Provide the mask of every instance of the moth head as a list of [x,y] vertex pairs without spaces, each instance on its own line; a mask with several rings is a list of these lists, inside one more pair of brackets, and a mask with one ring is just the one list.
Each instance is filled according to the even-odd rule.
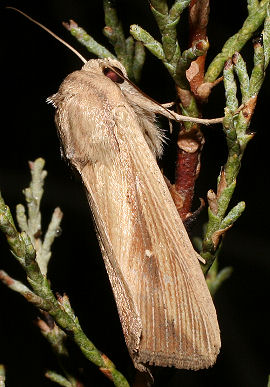
[[82,70],[98,73],[107,77],[113,81],[115,83],[120,84],[124,83],[126,79],[128,82],[127,73],[124,67],[120,62],[115,59],[108,58],[106,59],[98,59],[90,60],[83,66]]
[[[128,79],[127,72],[125,68],[118,60],[110,58],[105,59],[93,59],[88,61],[81,69],[97,75],[108,78],[115,84],[120,88],[128,102],[134,107],[133,105],[138,106],[149,111],[149,100],[152,101],[150,97],[146,95],[132,82]],[[151,101],[151,105],[154,103]]]

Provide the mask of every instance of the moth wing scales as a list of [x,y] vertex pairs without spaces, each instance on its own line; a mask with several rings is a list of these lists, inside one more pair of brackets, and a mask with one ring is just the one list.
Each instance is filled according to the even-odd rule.
[[[215,309],[195,253],[169,193],[167,186],[155,161],[151,152],[146,144],[139,128],[136,129],[136,121],[125,107],[118,107],[116,117],[118,134],[117,139],[129,147],[125,152],[129,155],[130,165],[136,180],[136,192],[138,215],[141,220],[141,239],[144,240],[146,234],[148,240],[141,244],[140,260],[135,261],[141,282],[136,302],[139,306],[139,313],[143,326],[141,342],[136,361],[144,363],[150,363],[158,365],[172,365],[182,368],[191,368],[196,369],[212,365],[216,358],[220,345],[219,331]],[[152,255],[144,254],[147,243]],[[148,320],[152,313],[153,321]],[[187,338],[187,332],[192,336]],[[141,296],[145,292],[147,296]]]
[[[87,197],[91,208],[97,231],[98,238],[107,273],[114,293],[118,297],[115,297],[118,311],[121,323],[128,349],[132,348],[134,350],[138,350],[142,327],[140,318],[127,284],[124,278],[118,262],[115,258],[109,236],[105,233],[106,227],[103,223],[103,218],[100,213],[99,208],[95,200],[96,195],[87,188]],[[82,175],[83,179],[87,179],[93,177],[93,172],[90,165],[87,165],[84,169]]]
[[[84,99],[82,91],[79,96],[66,93],[66,90],[72,89],[72,82],[77,82],[75,75],[84,76],[79,72],[69,75],[60,88],[59,92],[51,98],[53,103],[57,106],[56,119],[56,123],[64,150],[65,155],[80,173],[85,185],[89,202],[98,232],[98,237],[106,267],[114,293],[118,295],[116,299],[119,314],[128,348],[138,349],[139,340],[141,333],[141,322],[128,288],[114,255],[110,237],[108,233],[108,221],[111,228],[110,220],[114,218],[110,210],[110,206],[105,205],[111,198],[110,191],[105,192],[106,182],[106,177],[111,175],[107,168],[112,164],[108,161],[101,165],[101,161],[104,157],[104,150],[109,146],[117,149],[117,143],[110,132],[114,123],[110,118],[110,103],[101,104],[100,99],[96,101],[96,93],[93,85],[88,89]],[[101,141],[94,135],[95,142],[93,139],[93,133],[95,133],[97,122],[101,119],[97,115],[98,110],[104,110],[104,105],[108,108],[106,120],[101,121],[105,123],[104,127],[100,126],[98,130],[102,133]],[[95,154],[91,149],[89,155],[87,143],[91,142],[95,144]],[[107,144],[102,138],[106,138]],[[103,219],[107,220],[105,224]],[[110,158],[107,152],[107,157]],[[86,109],[88,113],[85,114]]]
[[[58,108],[56,119],[64,146],[71,161],[79,171],[90,196],[89,200],[96,223],[103,255],[113,289],[127,344],[135,365],[142,369],[143,365],[152,364],[164,366],[173,365],[179,368],[204,368],[213,364],[220,347],[219,330],[214,307],[198,262],[160,171],[138,124],[135,113],[126,102],[120,92],[113,101],[95,90],[96,80],[90,86],[88,81],[85,99],[81,90],[79,100],[73,95],[60,103],[60,94],[53,99]],[[100,132],[101,151],[98,142],[88,155],[87,144],[93,142],[92,133],[98,128]],[[97,109],[98,104],[103,113],[107,105],[105,118],[99,123]],[[69,135],[72,131],[76,132],[73,137]],[[91,93],[95,99],[92,105]],[[110,149],[105,150],[109,143]]]

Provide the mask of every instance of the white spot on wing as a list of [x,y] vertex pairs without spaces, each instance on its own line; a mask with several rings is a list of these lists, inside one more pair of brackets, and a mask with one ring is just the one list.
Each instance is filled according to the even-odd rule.
[[145,250],[145,255],[147,258],[151,258],[153,256],[153,252],[152,252],[149,250]]

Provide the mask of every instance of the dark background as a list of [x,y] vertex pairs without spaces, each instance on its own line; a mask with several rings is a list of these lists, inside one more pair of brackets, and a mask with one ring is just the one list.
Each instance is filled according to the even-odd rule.
[[[66,75],[82,66],[79,59],[46,33],[16,13],[1,7],[1,46],[2,102],[1,120],[0,183],[2,194],[14,213],[16,204],[23,201],[22,189],[30,182],[27,161],[41,156],[45,158],[48,175],[46,182],[46,190],[42,204],[44,231],[55,206],[60,206],[64,213],[62,227],[63,233],[55,242],[49,270],[49,278],[55,291],[67,293],[85,331],[98,348],[108,355],[130,380],[134,374],[124,342],[108,279],[103,265],[84,192],[78,179],[74,176],[61,158],[53,117],[53,108],[45,103],[46,98],[55,92]],[[260,95],[251,129],[257,134],[248,146],[243,162],[233,203],[243,200],[247,203],[247,210],[226,237],[220,261],[220,267],[231,265],[234,269],[233,275],[222,287],[216,295],[215,300],[222,336],[222,349],[216,364],[212,369],[200,372],[165,370],[156,379],[156,386],[197,386],[266,387],[269,370],[269,278],[270,260],[268,244],[269,198],[269,125],[267,121],[269,109],[269,74]],[[58,370],[56,362],[49,346],[34,324],[38,312],[20,296],[0,284],[0,362],[7,366],[7,387],[48,386],[54,385],[43,376],[46,369]],[[85,49],[80,47],[61,25],[62,20],[74,19],[100,42],[108,46],[101,30],[104,25],[102,1],[65,0],[55,1],[11,1],[5,4],[18,7],[51,29],[73,45],[87,58],[92,57]],[[209,36],[211,47],[208,58],[213,58],[228,38],[240,28],[246,16],[246,2],[229,0],[225,2],[212,2]],[[226,161],[226,147],[220,125],[204,129],[206,142],[202,159],[202,172],[198,181],[196,197],[205,197],[207,190],[216,186],[216,178],[221,166]],[[162,64],[148,53],[141,84],[142,89],[160,102],[171,101],[174,96],[173,84]],[[118,5],[126,30],[131,23],[141,24],[159,39],[158,33],[146,1],[120,1]],[[24,274],[9,252],[4,238],[0,236],[1,267],[14,277],[24,281]],[[222,116],[224,103],[223,85],[219,85],[214,91],[205,110],[205,117]],[[81,357],[74,363],[86,370],[89,386],[108,386],[112,384],[95,368]],[[248,43],[243,52],[249,63],[252,57],[252,45]],[[185,41],[187,23],[185,19],[180,29],[181,37]],[[205,210],[199,224],[206,220]],[[72,347],[71,352],[76,355],[77,349]]]

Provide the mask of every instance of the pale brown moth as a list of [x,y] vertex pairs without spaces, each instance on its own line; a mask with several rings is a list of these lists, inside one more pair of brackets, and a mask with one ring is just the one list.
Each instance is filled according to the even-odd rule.
[[220,348],[220,333],[215,308],[195,252],[190,241],[156,161],[162,154],[163,132],[155,125],[156,113],[172,118],[173,114],[141,93],[128,81],[125,69],[117,60],[94,59],[85,63],[82,69],[67,76],[56,93],[48,99],[56,108],[55,120],[65,156],[78,171],[85,186],[89,203],[95,222],[100,246],[115,298],[128,350],[136,368],[143,371],[148,365],[167,366],[195,370],[208,367],[214,364]]

